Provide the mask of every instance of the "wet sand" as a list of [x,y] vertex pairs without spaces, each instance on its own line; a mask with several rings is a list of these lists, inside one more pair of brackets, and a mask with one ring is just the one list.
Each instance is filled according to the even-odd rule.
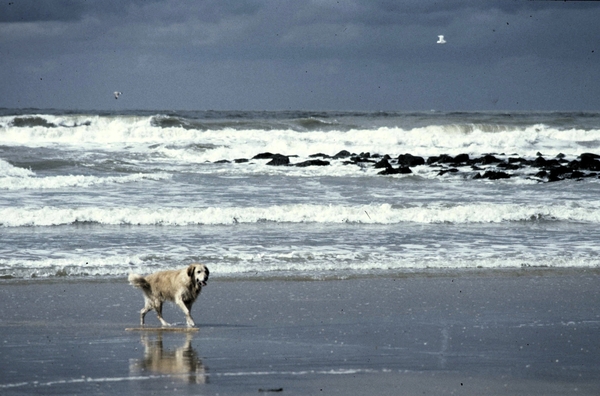
[[[102,281],[3,281],[0,286],[0,394],[203,394],[212,395],[301,394],[370,394],[555,395],[574,394],[595,395],[600,393],[600,276],[598,271],[550,271],[462,272],[429,275],[417,274],[386,278],[316,281],[250,281],[212,280],[192,309],[199,332],[124,331],[137,326],[143,301],[141,293],[122,280]],[[184,318],[178,308],[170,304],[164,307],[165,319],[183,328]],[[154,312],[147,314],[147,325],[159,327]]]

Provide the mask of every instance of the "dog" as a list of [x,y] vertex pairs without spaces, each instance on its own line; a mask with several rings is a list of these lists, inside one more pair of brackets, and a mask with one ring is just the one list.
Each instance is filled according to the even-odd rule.
[[144,308],[140,312],[140,325],[144,327],[144,320],[146,313],[154,309],[161,324],[165,327],[171,326],[162,318],[162,306],[165,301],[171,301],[181,308],[185,315],[186,319],[186,323],[188,327],[195,327],[195,324],[191,316],[190,311],[194,302],[201,293],[202,287],[206,286],[209,275],[209,270],[204,264],[194,263],[185,268],[178,270],[170,270],[157,272],[144,277],[135,273],[131,273],[128,277],[130,284],[142,290],[144,294],[145,304]]

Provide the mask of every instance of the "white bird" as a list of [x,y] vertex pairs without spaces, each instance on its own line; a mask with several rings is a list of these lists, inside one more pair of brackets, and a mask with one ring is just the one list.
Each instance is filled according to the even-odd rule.
[[115,98],[116,99],[120,98],[119,97],[122,93],[118,91],[116,91],[113,93]]
[[440,44],[444,44],[447,42],[444,39],[444,35],[438,35],[438,39],[437,43]]

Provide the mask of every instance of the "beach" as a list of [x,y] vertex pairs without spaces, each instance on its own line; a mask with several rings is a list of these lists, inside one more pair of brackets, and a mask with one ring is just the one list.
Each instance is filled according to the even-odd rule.
[[[501,271],[439,271],[395,274],[383,277],[360,277],[341,280],[217,279],[210,281],[191,311],[199,330],[195,332],[125,331],[139,326],[139,311],[143,304],[142,294],[123,279],[67,279],[3,281],[0,285],[0,393],[4,395],[41,394],[204,394],[208,395],[283,394],[435,394],[490,395],[527,394],[532,395],[597,394],[600,390],[600,271],[592,269],[529,269]],[[171,303],[163,308],[164,318],[176,327],[184,327],[184,315]],[[153,311],[147,315],[147,328],[160,326]]]

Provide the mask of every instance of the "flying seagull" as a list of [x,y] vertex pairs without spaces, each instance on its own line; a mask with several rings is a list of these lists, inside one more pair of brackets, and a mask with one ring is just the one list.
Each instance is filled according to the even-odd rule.
[[116,91],[113,93],[115,98],[116,99],[120,98],[119,97],[122,93],[118,91]]
[[438,39],[437,43],[440,44],[444,44],[447,42],[444,39],[444,35],[438,35]]

